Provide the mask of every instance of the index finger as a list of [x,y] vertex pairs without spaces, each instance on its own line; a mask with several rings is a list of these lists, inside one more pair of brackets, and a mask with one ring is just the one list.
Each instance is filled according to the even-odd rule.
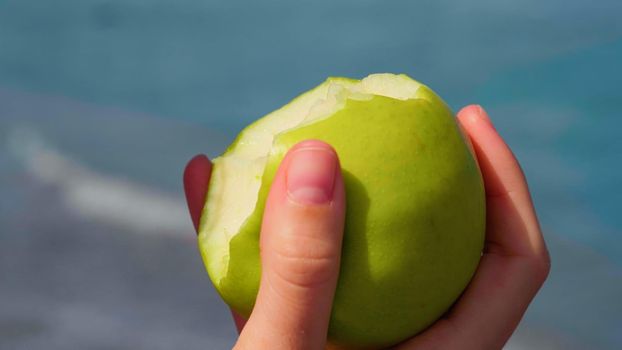
[[467,132],[473,144],[482,173],[485,180],[485,187],[487,207],[487,219],[486,252],[492,252],[503,255],[540,257],[546,255],[546,248],[524,174],[519,164],[511,150],[495,130],[486,113],[481,107],[475,105],[464,108],[458,115],[458,119]]

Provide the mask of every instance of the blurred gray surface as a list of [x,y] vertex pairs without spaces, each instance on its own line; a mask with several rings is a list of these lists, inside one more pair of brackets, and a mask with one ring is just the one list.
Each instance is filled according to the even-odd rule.
[[59,205],[49,205],[59,201],[54,188],[33,184],[22,178],[21,189],[26,191],[24,200],[29,209],[24,215],[2,220],[1,230],[11,230],[12,238],[4,237],[0,246],[0,274],[2,281],[0,292],[0,348],[7,349],[223,349],[232,344],[235,332],[224,306],[211,286],[205,273],[194,240],[171,237],[151,237],[101,223],[97,224],[81,218]]
[[[236,334],[228,311],[212,287],[202,263],[181,190],[181,173],[185,162],[196,152],[220,152],[224,146],[222,135],[200,128],[107,108],[97,108],[65,99],[0,90],[0,279],[0,349],[223,349],[231,346]],[[136,182],[135,165],[131,160],[140,160],[143,172],[151,167],[156,173]],[[108,159],[98,163],[105,171],[95,173],[83,159]],[[194,140],[185,142],[189,147],[170,149],[170,142],[181,142],[189,136]],[[74,145],[81,142],[87,146],[81,148]],[[76,150],[66,154],[65,149]]]

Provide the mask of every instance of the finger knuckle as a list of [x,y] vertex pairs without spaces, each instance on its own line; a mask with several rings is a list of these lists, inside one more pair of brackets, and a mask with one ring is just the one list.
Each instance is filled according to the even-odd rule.
[[531,276],[539,284],[537,285],[542,285],[547,279],[551,269],[551,260],[548,252],[544,252],[544,253],[530,257],[528,260],[527,267]]
[[537,270],[538,276],[542,284],[546,279],[547,279],[550,273],[551,269],[551,260],[550,256],[548,252],[544,252],[541,256],[538,257],[537,262]]
[[308,237],[304,238],[298,238],[294,240],[284,240],[273,253],[276,263],[273,267],[274,271],[280,278],[289,284],[304,288],[311,288],[331,281],[335,278],[338,271],[339,257],[339,252],[330,244],[322,240],[314,239]]

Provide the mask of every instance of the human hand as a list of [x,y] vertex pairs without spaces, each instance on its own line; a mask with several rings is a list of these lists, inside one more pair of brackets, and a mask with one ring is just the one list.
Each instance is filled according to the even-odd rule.
[[[487,227],[485,248],[475,276],[459,300],[444,316],[425,331],[399,345],[397,349],[500,349],[513,333],[529,304],[548,275],[550,265],[549,258],[523,173],[511,151],[494,129],[486,113],[478,106],[468,106],[458,113],[458,119],[472,141],[485,181],[487,208]],[[285,193],[285,175],[293,149],[284,160],[269,196],[261,236],[263,274],[256,306],[246,326],[243,319],[234,314],[234,318],[241,333],[236,348],[305,349],[319,349],[325,346],[330,309],[338,272],[344,209],[343,187],[339,170],[335,179],[334,198],[330,205],[310,206],[292,206]],[[189,208],[196,228],[204,204],[211,167],[208,158],[199,156],[189,163],[183,176]],[[304,230],[302,234],[283,237],[293,227]],[[313,140],[312,145],[329,153],[330,147]],[[319,244],[320,249],[308,249]]]

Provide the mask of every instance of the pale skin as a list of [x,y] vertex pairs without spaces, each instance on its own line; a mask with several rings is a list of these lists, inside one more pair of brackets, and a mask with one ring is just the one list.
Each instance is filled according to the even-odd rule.
[[[234,320],[240,334],[234,349],[323,349],[328,347],[327,334],[330,311],[338,278],[346,199],[337,156],[331,146],[316,140],[308,140],[293,147],[282,162],[268,197],[260,237],[262,275],[255,307],[248,321],[233,313]],[[480,106],[470,105],[461,110],[456,117],[471,140],[484,178],[487,204],[487,226],[485,248],[475,275],[462,296],[443,317],[423,332],[393,347],[401,350],[422,349],[501,349],[515,330],[528,306],[546,279],[550,269],[550,260],[523,172],[513,153],[496,131],[487,114]],[[189,161],[184,174],[184,183],[189,210],[196,229],[204,205],[212,163],[204,156],[198,156]]]

